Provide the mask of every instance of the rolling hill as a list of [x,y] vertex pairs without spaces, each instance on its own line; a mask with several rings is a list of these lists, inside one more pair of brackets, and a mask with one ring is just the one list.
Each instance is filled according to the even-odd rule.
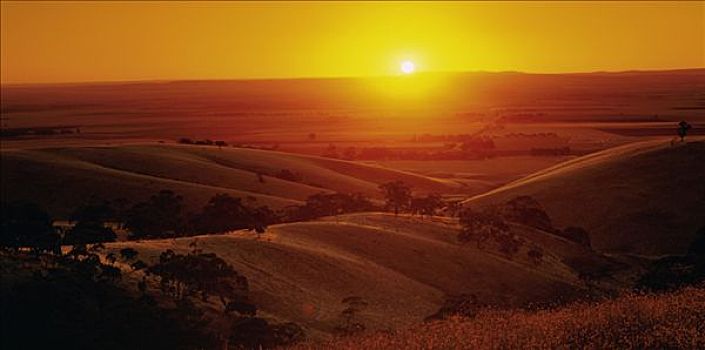
[[601,251],[617,253],[651,255],[676,254],[685,252],[695,236],[696,231],[705,224],[705,138],[693,138],[689,142],[671,145],[667,139],[660,139],[635,143],[606,150],[562,163],[491,191],[471,198],[464,203],[472,207],[479,207],[504,201],[522,195],[532,196],[544,206],[556,226],[582,226],[590,233],[593,247]]
[[[461,193],[477,193],[477,189],[448,180],[443,180],[375,166],[324,158],[253,149],[165,144],[138,144],[130,145],[95,147],[73,147],[38,149],[3,149],[1,157],[2,201],[26,200],[39,203],[57,217],[64,217],[72,210],[92,197],[110,200],[124,198],[134,203],[162,189],[170,189],[185,197],[187,209],[196,210],[216,193],[227,193],[240,198],[255,197],[258,203],[277,208],[300,203],[310,195],[321,192],[359,192],[374,198],[379,198],[378,184],[399,179],[411,185],[419,192]],[[299,177],[287,180],[277,177],[282,170],[288,170]]]
[[[476,294],[480,301],[497,305],[513,306],[536,302],[554,302],[560,298],[568,299],[585,289],[577,271],[590,265],[601,267],[615,266],[612,261],[576,244],[537,230],[517,227],[516,233],[543,248],[546,255],[540,265],[533,264],[527,257],[526,246],[511,259],[494,251],[456,243],[457,224],[448,218],[422,218],[381,213],[360,213],[324,218],[317,221],[274,225],[259,239],[253,233],[235,232],[230,234],[136,242],[121,242],[108,244],[109,251],[129,247],[139,251],[143,259],[152,260],[167,248],[184,253],[194,241],[199,249],[218,254],[249,279],[252,297],[265,316],[295,322],[305,327],[313,337],[329,334],[340,323],[341,299],[351,296],[360,296],[370,304],[360,316],[370,329],[387,329],[411,325],[436,312],[447,296],[468,293]],[[571,258],[581,258],[581,266],[566,264]]]

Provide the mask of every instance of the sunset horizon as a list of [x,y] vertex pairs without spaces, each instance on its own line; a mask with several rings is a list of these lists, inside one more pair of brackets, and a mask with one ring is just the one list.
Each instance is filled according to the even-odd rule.
[[43,1],[0,0],[0,349],[285,350],[417,350],[705,349],[705,1]]
[[[48,82],[4,82],[0,84],[9,86],[36,85],[67,85],[90,84],[133,83],[156,83],[179,82],[216,81],[270,81],[303,80],[350,80],[381,79],[398,77],[403,78],[401,74],[390,74],[386,75],[352,76],[307,76],[285,77],[229,78],[202,78],[164,79],[139,79],[117,80],[54,81]],[[415,75],[451,75],[494,74],[514,74],[537,75],[581,75],[604,74],[652,73],[667,72],[690,71],[705,71],[705,66],[701,67],[689,67],[662,69],[638,69],[616,70],[575,71],[559,72],[540,72],[505,70],[499,70],[495,71],[483,70],[451,71],[426,71],[412,73]]]
[[[332,77],[365,77],[395,75],[401,62],[412,61],[417,72],[515,71],[531,73],[557,73],[638,70],[662,70],[705,67],[705,30],[703,23],[705,4],[701,2],[513,2],[409,2],[320,3],[316,2],[207,2],[191,3],[138,2],[94,2],[87,6],[82,2],[40,2],[2,1],[2,83],[29,83],[150,80],[271,79]],[[552,53],[538,57],[537,53],[549,47]],[[296,24],[306,22],[305,28]]]

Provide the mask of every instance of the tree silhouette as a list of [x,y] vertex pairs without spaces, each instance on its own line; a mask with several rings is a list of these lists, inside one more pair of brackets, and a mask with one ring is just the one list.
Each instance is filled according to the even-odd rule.
[[0,325],[2,337],[2,349],[133,349],[158,348],[181,349],[210,348],[211,341],[205,336],[205,331],[195,324],[187,322],[173,310],[160,307],[151,298],[137,297],[120,283],[121,271],[116,267],[103,263],[96,253],[80,249],[72,254],[47,256],[41,256],[51,262],[44,267],[39,264],[39,258],[20,257],[24,263],[22,274],[11,273],[19,278],[4,279],[0,295],[3,321]]
[[138,252],[135,249],[131,248],[124,248],[119,251],[120,256],[125,260],[129,261],[134,259],[138,256]]
[[355,296],[345,297],[341,302],[346,306],[341,312],[341,316],[343,320],[343,324],[335,328],[337,332],[343,335],[352,335],[364,331],[366,327],[362,323],[356,320],[360,312],[365,309],[368,305],[361,297]]
[[677,131],[680,138],[680,141],[683,142],[685,137],[686,136],[688,132],[692,127],[690,124],[685,121],[680,121],[678,125],[678,129]]
[[37,252],[44,251],[52,251],[60,254],[60,237],[53,225],[53,221],[47,213],[36,205],[31,203],[17,202],[12,203],[2,203],[0,228],[0,246],[7,248],[16,249],[24,247],[28,247]]
[[437,194],[430,194],[424,197],[416,197],[412,198],[410,206],[412,215],[419,214],[423,218],[424,215],[430,216],[435,215],[437,210],[441,208],[443,204],[441,197]]
[[386,183],[379,186],[384,195],[386,200],[386,204],[388,208],[393,208],[395,216],[397,216],[400,210],[408,208],[411,198],[411,187],[407,185],[401,180],[398,180]]
[[103,223],[90,221],[79,221],[75,226],[68,230],[62,243],[71,245],[82,244],[87,244],[107,242],[111,242],[115,241],[117,237],[114,231],[110,227],[106,227]]
[[523,243],[523,240],[519,238],[519,237],[508,232],[506,232],[501,234],[493,236],[499,245],[499,251],[504,254],[507,258],[511,259],[519,250]]
[[131,231],[130,239],[174,237],[181,230],[183,223],[182,212],[183,204],[183,198],[169,190],[163,190],[158,193],[150,197],[148,201],[137,203],[125,213],[125,227]]
[[520,223],[532,227],[544,230],[548,232],[553,232],[554,230],[549,216],[539,202],[532,197],[528,196],[518,196],[504,203],[499,210],[502,216],[509,221]]
[[360,193],[347,194],[343,193],[319,193],[308,196],[305,205],[297,207],[284,215],[287,220],[308,220],[319,217],[326,216],[333,216],[345,213],[357,212],[374,210],[375,206],[370,200]]
[[198,233],[221,233],[243,229],[251,230],[260,233],[265,232],[267,226],[276,221],[276,217],[274,212],[266,206],[262,206],[257,208],[251,208],[243,204],[242,199],[226,194],[217,194],[209,200],[200,213],[191,218],[191,229]]
[[508,225],[498,216],[490,213],[475,211],[468,209],[461,213],[459,221],[462,227],[460,232],[457,237],[460,242],[476,241],[477,248],[482,249],[482,244],[491,238],[495,238],[505,234],[509,229]]
[[[202,349],[227,348],[230,341],[234,348],[259,349],[276,347],[293,343],[304,338],[303,330],[294,323],[272,324],[255,316],[256,307],[249,302],[247,280],[216,255],[198,250],[194,244],[191,253],[179,254],[172,251],[164,252],[156,264],[146,269],[138,286],[141,293],[137,295],[121,281],[122,271],[113,263],[119,259],[129,262],[139,262],[135,249],[127,248],[107,254],[105,258],[110,264],[103,263],[95,250],[82,245],[74,248],[69,254],[33,256],[21,251],[3,256],[3,259],[20,259],[15,263],[3,264],[3,275],[8,267],[12,278],[4,279],[0,294],[3,320],[0,331],[4,348],[19,349],[71,348],[82,349],[98,348],[103,349]],[[147,289],[147,278],[161,286],[158,290]]]
[[589,234],[586,230],[580,227],[567,227],[561,231],[557,231],[557,234],[567,239],[580,244],[586,247],[591,247],[591,242]]
[[167,250],[160,255],[158,263],[147,268],[147,272],[159,277],[159,282],[162,292],[172,297],[176,302],[190,307],[194,300],[208,302],[211,297],[215,297],[221,303],[221,316],[211,321],[211,328],[217,332],[224,349],[230,340],[234,321],[239,318],[255,317],[257,309],[248,299],[249,288],[247,279],[234,270],[232,266],[213,253],[204,253],[193,245],[192,251],[187,254],[178,254],[171,250]]
[[533,246],[529,251],[528,249],[527,255],[532,262],[536,265],[540,265],[542,261],[544,255],[543,251],[540,247],[536,246]]
[[107,200],[84,205],[75,210],[70,217],[70,220],[77,223],[65,234],[64,243],[69,245],[109,242],[115,241],[117,237],[112,228],[106,226],[106,221],[114,217],[115,211]]
[[288,181],[296,182],[300,182],[302,180],[302,176],[298,173],[290,170],[288,169],[281,169],[280,171],[275,174],[275,177]]

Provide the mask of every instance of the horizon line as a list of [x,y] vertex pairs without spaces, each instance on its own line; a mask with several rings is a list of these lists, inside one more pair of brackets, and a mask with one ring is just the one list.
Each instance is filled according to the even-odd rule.
[[569,75],[592,74],[613,74],[636,73],[645,73],[705,70],[705,66],[700,67],[673,68],[655,69],[602,70],[586,71],[558,72],[536,72],[509,70],[501,70],[493,71],[483,70],[461,71],[419,71],[411,75],[394,74],[382,75],[346,76],[312,76],[290,77],[234,78],[187,78],[165,79],[148,79],[102,80],[68,81],[46,82],[0,82],[0,86],[38,86],[57,85],[128,84],[169,83],[176,82],[231,81],[239,81],[243,82],[254,81],[321,80],[373,79],[378,78],[411,77],[415,75],[438,74],[514,74],[537,75]]

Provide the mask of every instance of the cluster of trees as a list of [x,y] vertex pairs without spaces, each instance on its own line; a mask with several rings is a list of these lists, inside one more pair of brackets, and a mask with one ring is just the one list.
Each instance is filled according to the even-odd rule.
[[242,199],[223,193],[214,195],[198,213],[184,213],[183,198],[171,191],[165,190],[151,196],[147,201],[137,203],[128,209],[122,219],[125,228],[130,231],[130,239],[163,238],[201,234],[217,234],[237,230],[248,230],[263,233],[267,227],[277,221],[274,211],[266,206],[255,207],[245,204]]
[[280,222],[303,221],[325,216],[333,216],[348,213],[387,209],[398,213],[402,211],[420,215],[434,215],[444,205],[439,195],[413,197],[409,186],[400,180],[380,185],[386,199],[386,207],[379,207],[361,193],[320,193],[309,196],[304,205],[290,207],[276,212],[266,206],[256,206],[254,198],[243,199],[224,194],[216,194],[198,213],[185,212],[183,197],[169,190],[163,190],[131,206],[126,205],[124,199],[111,202],[93,199],[76,209],[69,217],[71,226],[62,229],[54,226],[52,218],[34,203],[2,203],[2,234],[0,238],[0,245],[4,247],[21,247],[43,251],[60,249],[60,245],[86,244],[116,241],[116,228],[123,228],[129,232],[127,238],[132,240],[170,238],[203,234],[216,234],[245,229],[262,234],[269,225]]
[[554,133],[535,133],[531,134],[519,133],[511,133],[504,136],[505,140],[513,144],[520,142],[527,143],[515,150],[499,150],[494,138],[483,135],[422,135],[413,137],[410,142],[429,143],[444,142],[443,146],[437,147],[430,147],[422,149],[392,148],[380,146],[355,148],[351,146],[347,147],[338,147],[334,144],[329,144],[326,149],[322,152],[322,156],[332,158],[347,160],[453,160],[484,159],[503,154],[528,154],[540,156],[548,156],[569,155],[573,151],[566,144],[565,140]]
[[439,135],[427,134],[422,134],[420,135],[413,135],[410,141],[412,142],[425,143],[452,142],[459,143],[463,143],[467,142],[471,143],[479,141],[486,142],[492,138],[487,136],[481,135],[459,134],[443,134]]
[[163,190],[143,202],[139,202],[126,211],[122,219],[125,228],[129,230],[131,239],[166,238],[181,236],[189,236],[197,234],[215,234],[244,229],[262,233],[266,230],[267,226],[277,222],[276,214],[266,206],[257,207],[244,203],[242,199],[225,194],[216,194],[198,213],[184,213],[183,198],[171,191]]
[[[3,344],[11,348],[97,348],[103,349],[156,348],[183,349],[229,347],[258,349],[276,347],[302,340],[305,332],[294,323],[272,324],[257,316],[257,307],[249,301],[248,280],[215,254],[202,252],[193,243],[191,252],[182,254],[169,250],[162,253],[156,263],[148,264],[138,258],[138,252],[130,247],[108,253],[101,244],[91,245],[75,244],[69,253],[53,252],[34,252],[30,254],[13,249],[4,249],[0,254],[8,274],[13,277],[0,289],[3,318],[13,322],[2,322]],[[126,288],[125,278],[136,281],[138,293]],[[204,304],[213,305],[216,311],[204,308]]]
[[591,245],[589,234],[584,228],[571,226],[561,229],[555,227],[546,211],[543,207],[537,200],[530,196],[518,196],[500,205],[485,209],[489,212],[500,216],[508,221],[539,229],[575,242],[589,248]]
[[425,196],[414,197],[412,193],[412,187],[400,180],[383,183],[379,187],[383,194],[385,199],[385,210],[393,211],[396,216],[401,212],[407,212],[413,215],[428,216],[432,216],[437,214],[439,210],[443,209],[446,205],[440,196],[436,194],[429,194]]
[[339,149],[333,144],[330,144],[322,154],[323,157],[333,158],[347,160],[454,160],[462,160],[484,158],[489,157],[493,155],[494,144],[491,140],[487,141],[479,140],[475,140],[461,143],[449,143],[440,148],[428,149],[399,149],[377,146],[379,147],[368,147],[356,148],[351,146]]
[[496,243],[499,251],[503,253],[506,257],[511,258],[516,254],[524,243],[524,240],[512,233],[509,226],[501,216],[488,212],[474,211],[469,209],[462,212],[459,219],[461,226],[461,230],[456,238],[462,243],[475,242],[478,249],[484,249],[486,243],[492,241]]
[[147,200],[136,204],[127,210],[120,219],[124,226],[130,233],[129,239],[170,238],[180,236],[189,236],[199,234],[217,234],[237,230],[245,229],[261,233],[265,231],[268,225],[275,223],[277,219],[273,211],[265,205],[257,207],[244,203],[242,199],[225,194],[215,194],[199,213],[184,213],[183,198],[171,191],[164,190],[152,196]]
[[115,241],[117,237],[114,228],[121,226],[129,231],[129,239],[173,238],[179,236],[189,236],[199,234],[215,234],[244,229],[261,233],[265,232],[266,227],[280,220],[275,212],[266,206],[258,206],[248,205],[238,198],[225,194],[216,194],[198,213],[184,213],[183,198],[171,191],[163,190],[128,208],[117,209],[111,202],[93,200],[89,203],[78,208],[70,215],[71,226],[64,229],[55,227],[50,215],[33,203],[2,203],[2,231],[0,237],[0,246],[11,248],[26,248],[41,251],[57,251],[61,245],[89,244]]
[[[461,225],[461,229],[457,237],[459,241],[463,243],[474,242],[478,248],[482,249],[486,243],[493,242],[499,251],[509,258],[517,254],[526,242],[520,237],[512,233],[510,223],[520,224],[538,229],[567,239],[589,248],[590,244],[589,233],[580,227],[568,227],[560,230],[554,227],[549,216],[539,202],[529,196],[519,196],[499,205],[491,206],[479,211],[468,209],[461,211],[459,215],[459,221]],[[544,256],[543,250],[538,245],[533,245],[527,248],[527,257],[536,265],[540,264]]]
[[20,128],[11,128],[3,127],[0,131],[0,137],[5,137],[10,138],[10,137],[33,136],[47,136],[61,134],[61,135],[72,134],[80,134],[80,128],[75,126],[57,126],[53,127],[42,127]]
[[18,249],[27,247],[36,252],[47,251],[60,252],[61,237],[56,229],[53,225],[53,221],[49,215],[35,204],[27,203],[3,203],[0,215],[0,244],[3,248],[14,249]]
[[332,216],[348,213],[384,210],[394,212],[396,216],[400,213],[409,213],[413,215],[427,216],[436,215],[442,209],[447,206],[438,194],[430,194],[423,196],[413,196],[412,187],[400,180],[380,184],[379,188],[385,199],[384,207],[377,205],[364,195],[360,193],[320,193],[309,196],[303,206],[294,206],[287,208],[282,212],[278,214],[278,219],[283,222],[311,220],[319,217]]
[[288,169],[281,169],[280,171],[275,174],[274,173],[274,177],[288,181],[295,182],[300,182],[303,180],[303,176],[299,173]]
[[216,146],[220,148],[223,147],[227,147],[228,143],[224,141],[220,140],[212,141],[214,140],[207,139],[199,140],[195,140],[188,138],[180,138],[177,143],[186,144],[201,145]]
[[288,221],[304,221],[326,216],[333,216],[348,213],[370,211],[379,209],[366,197],[360,193],[344,194],[346,193],[320,193],[309,196],[303,206],[296,206],[288,208],[282,215],[283,220]]
[[304,205],[289,207],[279,211],[275,211],[266,206],[256,206],[254,198],[243,199],[224,194],[216,194],[198,213],[185,212],[184,198],[170,190],[162,190],[146,199],[129,206],[125,200],[105,201],[94,199],[76,209],[69,217],[70,227],[56,228],[50,215],[36,205],[28,203],[2,203],[2,234],[0,238],[0,245],[4,247],[21,247],[43,251],[60,249],[60,245],[87,244],[109,242],[117,240],[115,229],[121,228],[129,232],[127,238],[132,240],[170,238],[206,234],[217,234],[242,229],[263,233],[269,225],[280,222],[303,221],[325,216],[333,216],[348,213],[386,209],[395,213],[406,212],[416,215],[434,215],[445,206],[439,195],[413,196],[411,187],[402,181],[393,181],[379,186],[385,198],[385,206],[381,208],[361,193],[320,193],[309,196]]

